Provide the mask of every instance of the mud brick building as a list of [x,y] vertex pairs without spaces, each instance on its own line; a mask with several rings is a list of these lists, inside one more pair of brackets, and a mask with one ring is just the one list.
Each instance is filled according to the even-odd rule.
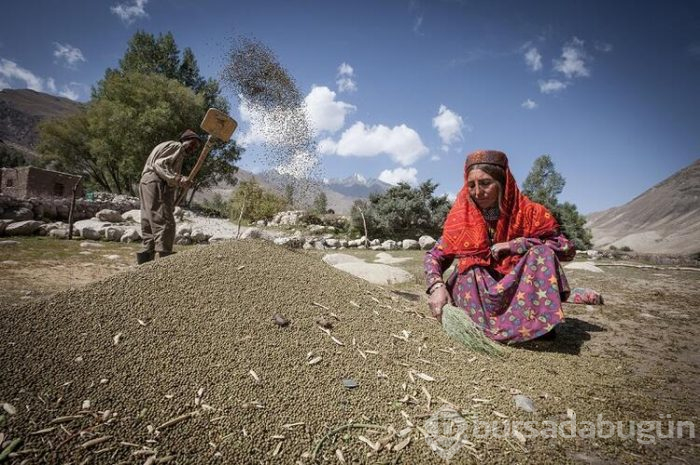
[[[68,198],[72,197],[72,191],[76,183],[77,183],[81,177],[60,172],[42,169],[30,166],[14,168],[2,168],[0,175],[0,193],[9,196],[20,199],[37,198]],[[76,192],[76,197],[84,197],[84,191],[81,185]]]

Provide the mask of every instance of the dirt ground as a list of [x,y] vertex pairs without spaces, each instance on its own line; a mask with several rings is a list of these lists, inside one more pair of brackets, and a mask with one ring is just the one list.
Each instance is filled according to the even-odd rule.
[[[590,360],[592,367],[597,359],[608,368],[611,361],[619,361],[620,366],[633,367],[625,373],[627,385],[623,390],[617,385],[598,383],[594,386],[569,385],[568,389],[590,394],[594,388],[593,398],[602,403],[621,395],[629,396],[628,405],[639,405],[639,412],[656,412],[658,418],[640,418],[636,420],[689,421],[700,426],[700,407],[696,399],[700,388],[700,355],[696,345],[700,331],[700,272],[660,267],[642,269],[618,266],[605,266],[612,262],[595,262],[604,272],[598,273],[582,270],[566,270],[571,287],[591,287],[601,292],[605,299],[605,306],[565,305],[566,322],[558,328],[559,336],[553,343],[528,344],[517,350],[558,353]],[[61,241],[45,238],[10,238],[19,244],[0,247],[0,305],[9,306],[46,297],[63,290],[75,288],[113,275],[134,266],[134,252],[140,247],[134,244],[94,243],[87,245],[80,241]],[[422,281],[422,251],[398,251],[391,255],[411,258],[407,262],[397,265],[416,275],[415,281],[392,287],[391,291],[412,301],[425,302]],[[700,439],[686,438],[660,439],[665,442],[664,463],[700,463]],[[625,449],[611,461],[610,454],[603,454],[592,448],[569,455],[572,463],[635,463],[643,457]],[[343,251],[371,261],[376,251]],[[317,255],[320,263],[323,251],[308,251],[312,255]],[[558,384],[566,384],[567,379],[557,379]]]

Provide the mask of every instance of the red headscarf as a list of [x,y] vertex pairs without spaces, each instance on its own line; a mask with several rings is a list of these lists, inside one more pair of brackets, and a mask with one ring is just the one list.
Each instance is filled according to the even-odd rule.
[[491,266],[502,274],[509,273],[521,257],[515,256],[506,256],[497,261],[491,255],[487,225],[480,210],[471,198],[467,182],[468,168],[472,165],[480,163],[495,164],[505,169],[505,184],[503,188],[500,213],[494,237],[493,244],[509,241],[521,237],[541,237],[556,234],[559,226],[551,213],[543,206],[530,200],[521,193],[508,167],[507,157],[503,152],[479,150],[469,155],[465,164],[464,177],[465,183],[447,217],[444,225],[442,247],[445,253],[455,255],[459,260],[458,268],[461,273],[474,266]]

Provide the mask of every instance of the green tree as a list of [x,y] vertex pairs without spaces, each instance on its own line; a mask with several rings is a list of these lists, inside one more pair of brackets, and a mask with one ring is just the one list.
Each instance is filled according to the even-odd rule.
[[356,201],[351,211],[352,223],[353,230],[364,233],[364,228],[360,211],[364,214],[368,232],[374,236],[387,236],[402,235],[406,237],[439,233],[451,205],[446,196],[433,196],[438,184],[429,180],[414,188],[405,182],[392,187],[383,194],[371,194],[368,201]]
[[287,204],[285,199],[271,192],[265,190],[259,185],[255,179],[240,182],[237,188],[232,195],[229,202],[229,217],[231,221],[237,222],[239,217],[249,222],[254,222],[260,220],[270,220],[277,213],[283,210]]
[[[40,129],[40,147],[45,153],[46,161],[61,169],[86,176],[88,184],[100,189],[121,193],[126,192],[134,194],[143,164],[153,147],[163,141],[176,139],[185,127],[197,128],[208,107],[215,106],[224,112],[228,112],[228,103],[221,97],[218,81],[211,79],[205,80],[201,75],[193,52],[187,47],[181,57],[171,32],[157,36],[138,30],[131,39],[117,69],[107,69],[104,77],[93,90],[92,99],[82,113],[62,120],[47,121]],[[217,141],[190,190],[189,203],[197,191],[223,181],[231,182],[237,169],[235,164],[243,150],[234,142],[225,143]],[[192,156],[184,162],[183,173],[188,173],[196,160]]]
[[534,161],[531,170],[528,175],[523,184],[523,192],[531,199],[551,209],[557,204],[557,197],[562,191],[565,185],[565,180],[561,174],[557,172],[549,155],[542,155]]
[[0,141],[0,167],[12,168],[15,167],[22,166],[26,164],[26,160],[23,154],[18,150]]
[[551,211],[560,225],[563,233],[574,245],[579,250],[591,248],[592,233],[585,226],[586,218],[578,212],[576,205],[566,202],[562,204],[558,202],[558,196],[562,191],[565,185],[565,178],[556,171],[554,164],[549,155],[544,155],[534,160],[532,168],[523,185],[523,193],[534,201],[543,205]]
[[[128,73],[124,74],[113,73],[103,83],[100,97],[90,102],[85,111],[65,119],[49,120],[41,124],[39,149],[46,159],[61,169],[85,176],[105,190],[118,193],[135,193],[135,187],[146,159],[153,147],[165,140],[176,139],[183,128],[197,126],[202,116],[203,98],[174,80],[155,74]],[[193,165],[193,160],[187,160],[189,165]]]
[[326,213],[328,209],[327,202],[327,195],[322,190],[316,197],[313,202],[312,211],[315,213],[322,215]]

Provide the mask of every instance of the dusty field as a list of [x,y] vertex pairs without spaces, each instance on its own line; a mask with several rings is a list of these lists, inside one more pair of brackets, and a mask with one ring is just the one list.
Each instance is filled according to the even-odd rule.
[[[0,417],[0,444],[22,439],[10,463],[141,463],[171,458],[173,463],[313,463],[311,453],[317,448],[316,461],[330,463],[417,463],[444,463],[423,438],[427,419],[447,401],[469,420],[563,422],[575,414],[577,421],[624,421],[624,432],[630,434],[627,422],[661,421],[663,435],[669,422],[690,421],[699,425],[700,358],[694,345],[700,328],[700,292],[697,272],[606,267],[601,275],[575,269],[566,273],[572,286],[592,287],[604,292],[605,307],[566,305],[567,320],[555,342],[535,342],[509,349],[503,361],[472,354],[454,345],[427,314],[420,276],[421,252],[392,253],[412,258],[401,266],[418,276],[416,281],[387,290],[366,284],[323,265],[320,252],[291,252],[258,242],[190,248],[159,263],[137,269],[131,266],[135,246],[107,244],[102,248],[80,248],[80,243],[34,238],[0,250],[0,399],[18,412]],[[698,463],[700,441],[689,438],[687,427],[684,438],[531,438],[472,437],[469,430],[451,463],[497,462],[502,463]],[[535,414],[516,409],[512,396],[520,392],[535,401]],[[330,336],[314,324],[321,315],[335,323]],[[271,319],[278,312],[293,322],[279,329]],[[360,385],[348,390],[340,382],[350,377]],[[325,436],[351,421],[357,426]],[[183,415],[191,415],[168,427],[166,421]],[[355,251],[364,258],[374,257],[374,252]],[[56,417],[74,417],[57,424]]]

